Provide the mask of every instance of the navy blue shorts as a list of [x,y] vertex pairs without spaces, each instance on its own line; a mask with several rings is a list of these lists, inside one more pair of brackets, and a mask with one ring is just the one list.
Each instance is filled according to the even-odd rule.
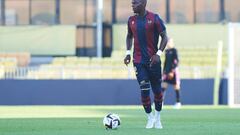
[[174,75],[172,79],[168,78],[168,75],[167,74],[163,74],[163,82],[164,82],[174,85],[180,85],[180,77],[178,68],[176,68],[174,72]]
[[141,81],[150,81],[150,82],[152,89],[161,89],[162,74],[161,73],[161,60],[160,62],[155,64],[150,67],[150,64],[144,64],[138,63],[140,64],[134,63],[134,67],[137,79],[139,84],[140,84]]

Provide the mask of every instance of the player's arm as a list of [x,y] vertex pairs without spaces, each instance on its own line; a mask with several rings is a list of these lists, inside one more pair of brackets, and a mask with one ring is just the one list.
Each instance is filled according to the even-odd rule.
[[130,53],[131,55],[132,41],[133,39],[131,35],[127,34],[126,41],[126,45],[127,51],[126,52],[126,56],[124,60],[124,62],[127,66],[130,62],[131,60],[131,56]]
[[129,17],[128,23],[128,32],[126,38],[126,48],[127,48],[126,52],[126,56],[124,60],[124,62],[127,66],[130,62],[131,60],[131,54],[130,56],[131,52],[133,38],[133,34],[130,27],[130,23],[129,22],[130,22],[130,18]]
[[179,62],[178,53],[176,49],[174,49],[173,54],[173,61],[172,66],[173,70],[177,67]]
[[173,55],[173,58],[171,70],[168,74],[168,76],[171,80],[174,76],[174,74],[176,67],[177,67],[179,62],[177,50],[175,48],[172,55]]
[[166,73],[167,61],[167,55],[165,51],[165,58],[163,66],[163,73],[166,74],[168,73]]
[[166,28],[163,22],[158,15],[154,18],[156,19],[156,24],[155,24],[159,33],[160,33],[161,39],[160,46],[156,54],[152,56],[150,66],[151,66],[156,63],[160,61],[160,57],[162,54],[167,44],[168,40],[166,29]]
[[162,40],[161,41],[159,49],[157,53],[160,57],[165,48],[167,44],[168,40],[168,39],[166,31],[163,31],[160,35]]

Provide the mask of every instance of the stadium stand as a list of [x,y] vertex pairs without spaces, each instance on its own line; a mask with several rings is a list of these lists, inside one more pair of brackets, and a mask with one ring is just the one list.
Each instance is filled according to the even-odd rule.
[[[125,54],[123,50],[114,50],[112,53],[112,57],[107,58],[85,57],[70,56],[62,57],[55,57],[37,58],[33,57],[31,62],[31,57],[29,53],[0,53],[0,78],[7,78],[30,79],[125,79],[130,78],[134,79],[135,75],[134,70],[132,66],[126,67],[123,63],[123,59]],[[182,78],[213,78],[216,74],[217,52],[217,48],[211,47],[182,47],[178,48],[180,60],[180,72]],[[222,71],[226,70],[227,62],[227,52],[223,52],[222,61]],[[164,55],[160,58],[164,61]],[[39,59],[43,60],[39,63]]]
[[[3,78],[4,74],[9,77],[16,76],[15,78],[36,79],[114,79],[135,78],[134,70],[133,70],[132,66],[127,67],[123,64],[122,60],[124,57],[124,50],[117,50],[112,52],[112,57],[108,58],[96,58],[71,56],[61,57],[48,58],[48,62],[36,65],[30,63],[31,56],[26,53],[22,53],[0,54],[0,77]],[[212,78],[216,75],[215,68],[216,70],[217,54],[217,48],[204,48],[192,48],[186,47],[188,48],[179,48],[180,66],[180,72],[182,78]],[[227,65],[227,54],[228,53],[224,52],[222,62],[223,72]],[[165,59],[163,54],[162,61]],[[28,66],[29,65],[33,65],[35,66]]]
[[16,65],[20,67],[24,67],[28,66],[29,62],[30,64],[31,57],[30,53],[26,52],[21,52],[23,53],[0,53],[0,58],[5,61],[6,60],[7,62],[10,58],[11,59],[16,62]]

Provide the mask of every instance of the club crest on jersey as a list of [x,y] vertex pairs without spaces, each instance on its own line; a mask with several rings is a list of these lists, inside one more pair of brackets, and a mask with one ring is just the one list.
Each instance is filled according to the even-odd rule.
[[148,20],[148,24],[152,24],[152,20]]

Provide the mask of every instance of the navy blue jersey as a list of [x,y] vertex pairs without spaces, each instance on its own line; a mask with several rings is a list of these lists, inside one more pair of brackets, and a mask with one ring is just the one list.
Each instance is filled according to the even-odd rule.
[[172,49],[166,49],[165,52],[165,59],[163,72],[167,74],[169,73],[177,67],[179,62],[177,50],[174,48],[170,48]]

